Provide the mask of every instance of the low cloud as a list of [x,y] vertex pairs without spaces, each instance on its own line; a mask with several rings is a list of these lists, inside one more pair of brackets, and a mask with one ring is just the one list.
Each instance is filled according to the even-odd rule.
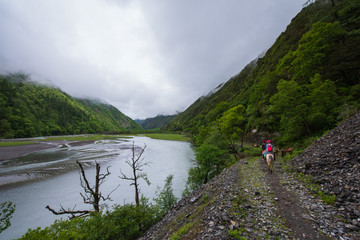
[[272,44],[279,35],[301,9],[303,3],[285,0],[229,1],[204,0],[196,1],[175,1],[105,0],[50,1],[40,0],[1,0],[0,5],[0,70],[4,72],[22,71],[30,74],[34,77],[51,82],[70,94],[79,97],[94,97],[102,99],[117,107],[124,113],[133,118],[151,117],[160,113],[172,114],[179,110],[183,110],[199,97],[237,73],[248,63]]

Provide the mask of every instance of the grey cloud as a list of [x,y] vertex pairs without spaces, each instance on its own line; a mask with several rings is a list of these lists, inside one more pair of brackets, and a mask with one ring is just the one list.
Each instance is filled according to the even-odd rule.
[[76,0],[49,1],[35,0],[0,0],[0,71],[24,71],[42,79],[48,79],[65,91],[76,96],[89,96],[103,99],[119,108],[123,112],[133,118],[151,117],[161,113],[174,113],[178,110],[183,110],[199,97],[237,73],[248,63],[270,46],[300,10],[303,3],[299,1],[279,0],[262,0],[248,1],[228,0],[224,1],[210,0],[183,1],[165,0],[148,1],[142,0]]

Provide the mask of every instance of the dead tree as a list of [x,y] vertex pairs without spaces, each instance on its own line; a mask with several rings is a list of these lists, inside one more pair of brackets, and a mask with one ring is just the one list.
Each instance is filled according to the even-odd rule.
[[134,185],[135,191],[135,200],[136,206],[140,206],[140,197],[139,180],[143,179],[148,183],[146,184],[150,185],[150,183],[145,172],[143,172],[143,167],[148,165],[150,163],[143,160],[145,159],[141,157],[144,152],[146,147],[146,144],[136,155],[136,151],[135,146],[133,141],[132,150],[132,156],[131,161],[127,159],[126,163],[131,167],[132,171],[132,176],[130,177],[126,175],[120,170],[121,174],[122,175],[118,177],[125,180],[131,181],[131,182],[130,186]]
[[48,206],[47,204],[46,208],[54,214],[57,215],[69,214],[72,215],[68,218],[71,219],[77,217],[81,217],[89,215],[92,212],[88,210],[82,210],[78,211],[67,209],[69,210],[65,210],[62,205],[59,211],[57,211]]
[[81,217],[86,216],[93,212],[97,213],[100,212],[100,201],[102,200],[104,201],[109,200],[111,201],[110,197],[111,193],[115,191],[118,187],[118,186],[113,190],[105,197],[104,197],[100,191],[100,187],[104,182],[106,177],[110,175],[109,168],[108,166],[105,174],[100,174],[100,164],[96,162],[96,170],[95,185],[91,187],[89,182],[87,178],[83,167],[81,163],[77,161],[78,166],[79,164],[81,174],[80,175],[80,179],[81,185],[84,190],[84,194],[80,192],[81,197],[82,196],[84,203],[93,205],[93,211],[88,210],[84,210],[76,211],[74,209],[70,210],[71,209],[65,210],[61,205],[61,210],[57,211],[48,206],[45,207],[54,214],[57,215],[70,214],[70,219],[77,217]]

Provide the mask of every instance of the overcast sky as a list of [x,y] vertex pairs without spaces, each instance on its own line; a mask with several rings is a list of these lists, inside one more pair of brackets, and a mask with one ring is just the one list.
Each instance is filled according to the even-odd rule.
[[251,61],[271,46],[276,39],[301,9],[305,0],[142,0],[0,0],[0,71],[4,73],[22,71],[41,81],[49,81],[71,95],[77,97],[91,97],[105,100],[133,119],[151,117],[161,114],[173,114],[177,111],[183,111],[198,98],[239,72]]

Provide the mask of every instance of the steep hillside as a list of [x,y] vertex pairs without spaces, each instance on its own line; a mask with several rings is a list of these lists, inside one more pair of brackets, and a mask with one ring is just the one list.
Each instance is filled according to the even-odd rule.
[[339,126],[332,130],[326,135],[318,140],[301,154],[292,160],[292,164],[295,169],[301,173],[313,176],[315,181],[321,184],[322,191],[336,195],[337,197],[336,203],[338,207],[344,207],[344,217],[348,223],[352,223],[354,219],[360,218],[360,156],[360,112]]
[[143,128],[148,130],[151,129],[159,129],[169,124],[176,116],[177,115],[165,115],[167,116],[162,115],[158,115],[158,116],[152,118],[148,118],[144,120],[134,120],[139,124],[143,127]]
[[137,123],[127,116],[121,112],[115,107],[107,103],[95,100],[89,99],[76,99],[79,101],[83,103],[86,109],[94,114],[98,119],[102,119],[105,124],[111,126],[120,126],[121,129],[126,129],[130,130],[135,129],[141,129],[141,128]]
[[[142,239],[275,239],[360,239],[360,194],[359,170],[360,164],[359,156],[360,148],[360,112],[330,132],[290,162],[296,171],[284,171],[282,166],[288,166],[288,157],[284,158],[279,157],[275,162],[275,174],[268,173],[265,163],[258,157],[243,160],[228,168],[185,198],[181,199],[165,216],[162,220],[147,231]],[[315,177],[312,181],[307,174],[311,174]],[[329,201],[335,195],[335,201]]]
[[263,132],[281,132],[277,143],[282,144],[290,142],[301,142],[305,139],[320,135],[325,131],[334,127],[338,122],[354,114],[359,107],[360,87],[359,81],[360,75],[358,70],[360,66],[360,5],[358,1],[352,0],[335,1],[335,6],[331,5],[332,1],[318,0],[305,8],[296,16],[263,57],[255,60],[243,69],[240,73],[229,80],[215,93],[200,98],[170,123],[167,129],[192,133],[199,145],[203,142],[195,137],[201,132],[202,135],[211,135],[212,127],[225,111],[241,104],[247,109],[244,113],[246,120],[244,131],[248,132],[255,128]]
[[32,82],[28,76],[21,74],[12,74],[0,76],[0,138],[12,138],[67,134],[92,133],[114,131],[121,131],[129,129],[139,129],[141,127],[114,107],[108,104],[93,100],[77,99],[72,97],[59,89]]

